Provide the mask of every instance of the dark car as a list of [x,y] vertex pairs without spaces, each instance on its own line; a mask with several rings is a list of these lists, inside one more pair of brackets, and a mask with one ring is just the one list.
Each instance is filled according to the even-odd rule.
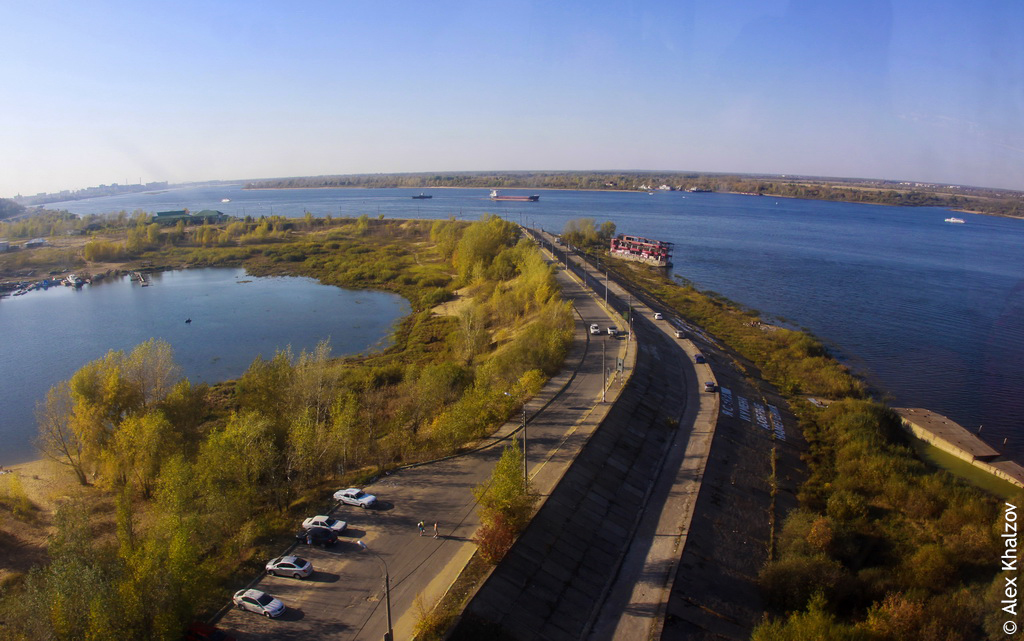
[[200,622],[194,622],[187,629],[184,637],[185,641],[235,641],[235,638],[212,625]]
[[706,363],[706,359],[705,358],[702,354],[699,353],[694,356],[694,362],[698,364],[705,363]]
[[302,544],[328,546],[337,543],[338,538],[336,533],[328,528],[320,527],[313,527],[308,529],[304,529],[295,534],[295,538]]

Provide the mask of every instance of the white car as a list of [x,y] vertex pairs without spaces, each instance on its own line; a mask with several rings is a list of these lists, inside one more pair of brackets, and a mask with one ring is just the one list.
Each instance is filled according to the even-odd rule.
[[321,515],[308,518],[303,521],[303,528],[308,529],[315,527],[320,527],[328,529],[337,533],[343,532],[347,527],[347,523],[329,516]]
[[285,606],[281,601],[259,590],[252,589],[238,591],[234,594],[233,601],[238,608],[265,615],[269,618],[276,618],[285,612]]
[[599,334],[600,334],[600,330],[599,325],[595,323],[590,325],[589,330],[590,334],[594,335]]
[[267,574],[274,576],[290,576],[297,579],[309,577],[313,572],[313,567],[311,563],[305,559],[297,556],[285,556],[272,559],[267,563],[265,567]]
[[607,329],[607,333],[609,336],[613,336],[617,335],[618,331],[616,327],[614,326],[609,326]]
[[655,321],[656,320],[661,320],[663,319],[663,315],[660,313],[656,312],[653,317]]
[[357,488],[349,488],[335,492],[333,496],[339,502],[364,508],[372,507],[378,502],[374,495],[368,494]]

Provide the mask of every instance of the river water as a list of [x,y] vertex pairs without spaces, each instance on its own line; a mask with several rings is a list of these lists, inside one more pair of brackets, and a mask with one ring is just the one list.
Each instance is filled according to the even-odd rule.
[[334,355],[356,353],[386,344],[395,321],[409,313],[408,303],[397,295],[381,292],[348,290],[322,285],[310,278],[253,278],[236,268],[209,268],[151,274],[151,285],[144,288],[124,277],[77,289],[58,287],[0,301],[0,331],[4,346],[0,353],[0,378],[3,382],[3,401],[0,406],[0,465],[9,465],[38,457],[32,445],[35,434],[34,407],[52,385],[67,378],[82,365],[112,349],[128,351],[151,337],[164,339],[173,347],[175,359],[191,381],[211,383],[238,377],[258,354],[270,359],[277,350],[290,346],[295,354],[312,350],[321,339],[329,339]]
[[951,212],[937,208],[907,208],[722,194],[506,190],[510,194],[540,194],[538,203],[490,202],[487,189],[428,189],[431,200],[410,199],[422,190],[356,189],[243,190],[240,185],[218,185],[55,204],[76,213],[104,213],[122,210],[216,209],[232,215],[349,216],[476,219],[483,213],[495,213],[521,223],[559,232],[569,219],[585,217],[616,222],[619,231],[675,242],[673,274],[763,313],[766,320],[780,319],[813,332],[892,403],[935,410],[974,430],[983,425],[982,437],[1000,449],[1005,437],[1009,454],[1024,452],[1024,220],[958,213],[966,224],[944,223]]

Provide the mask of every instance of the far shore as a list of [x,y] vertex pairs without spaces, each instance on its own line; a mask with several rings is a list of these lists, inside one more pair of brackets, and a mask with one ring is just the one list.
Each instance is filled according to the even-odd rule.
[[[324,186],[290,187],[241,187],[245,191],[312,190],[316,189],[361,190],[404,189],[423,193],[432,190],[462,189],[467,190],[491,190],[495,187],[465,187],[443,186],[419,187],[376,187],[354,186]],[[786,195],[725,191],[713,191],[712,193],[753,196],[761,196],[771,198],[783,198],[795,200],[817,200],[821,202],[844,202],[853,204],[874,205],[897,207],[911,207],[892,203],[878,203],[858,201],[830,200],[824,200]],[[648,194],[649,190],[627,189],[597,189],[542,187],[503,187],[497,188],[500,192],[506,190],[539,191],[573,191]],[[1021,217],[1000,213],[978,211],[938,206],[933,207],[954,212],[1017,219]],[[652,190],[658,193],[672,193],[687,194],[691,192],[677,190],[665,192],[661,190]]]

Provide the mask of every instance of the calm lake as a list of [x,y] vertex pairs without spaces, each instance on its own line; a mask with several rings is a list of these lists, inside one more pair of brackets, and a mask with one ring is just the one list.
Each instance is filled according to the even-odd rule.
[[[1024,220],[956,213],[966,224],[944,223],[950,211],[936,208],[907,208],[709,193],[586,192],[541,190],[506,190],[510,194],[540,194],[539,203],[490,202],[487,189],[343,189],[243,190],[240,184],[185,188],[50,205],[83,214],[125,210],[216,209],[231,215],[350,216],[477,219],[482,213],[495,213],[525,224],[560,232],[569,219],[585,217],[616,222],[618,231],[676,242],[673,273],[702,289],[716,291],[741,304],[761,311],[767,320],[781,319],[814,332],[838,356],[884,393],[892,404],[927,407],[975,430],[983,424],[982,437],[999,448],[1006,437],[1010,454],[1024,451]],[[411,200],[420,191],[434,196],[429,200]]]
[[58,287],[0,300],[0,330],[4,347],[0,352],[0,373],[4,392],[0,410],[0,464],[7,465],[39,457],[31,444],[35,436],[34,406],[52,385],[67,378],[85,363],[104,355],[109,350],[127,350],[152,337],[164,339],[173,347],[175,359],[191,381],[210,383],[238,377],[258,354],[270,358],[278,350],[290,346],[295,354],[313,349],[320,340],[329,338],[334,355],[357,353],[386,344],[395,322],[410,312],[407,301],[394,294],[324,286],[309,278],[252,278],[241,269],[209,268],[151,274],[152,285],[144,288],[124,277],[79,289]]

